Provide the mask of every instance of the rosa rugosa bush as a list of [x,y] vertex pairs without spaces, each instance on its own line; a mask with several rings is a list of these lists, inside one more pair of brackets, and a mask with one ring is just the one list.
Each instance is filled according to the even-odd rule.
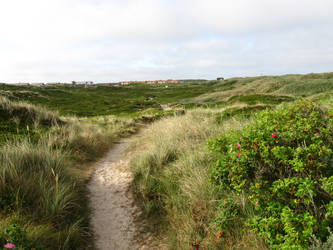
[[213,181],[223,190],[230,190],[246,197],[255,213],[246,222],[274,249],[303,249],[309,246],[312,234],[324,241],[329,234],[329,228],[333,229],[333,151],[333,119],[324,111],[314,103],[303,99],[294,105],[284,107],[273,111],[269,110],[261,112],[256,115],[256,121],[241,131],[232,131],[209,141],[210,149],[218,154],[218,161],[211,171]]

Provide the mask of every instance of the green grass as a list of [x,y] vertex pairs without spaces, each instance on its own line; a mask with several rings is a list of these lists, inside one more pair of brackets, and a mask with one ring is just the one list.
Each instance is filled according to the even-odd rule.
[[295,81],[287,85],[280,89],[281,92],[287,94],[293,94],[297,93],[297,95],[304,96],[309,96],[315,94],[331,91],[333,90],[333,80],[329,79],[311,79],[309,80]]
[[81,116],[112,115],[134,115],[139,112],[149,108],[159,109],[161,104],[177,104],[181,100],[191,98],[213,90],[217,87],[204,83],[184,83],[182,84],[169,84],[167,89],[164,85],[151,85],[137,84],[129,86],[111,87],[106,87],[100,86],[88,88],[84,88],[84,86],[79,86],[73,87],[69,85],[40,87],[22,86],[0,85],[0,91],[10,93],[8,98],[28,101],[34,104],[38,104],[60,112],[60,114],[67,114]]

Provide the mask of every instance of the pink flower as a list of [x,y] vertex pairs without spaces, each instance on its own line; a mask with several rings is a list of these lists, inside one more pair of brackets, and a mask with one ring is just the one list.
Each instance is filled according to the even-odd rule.
[[241,146],[238,142],[237,147],[237,149],[241,147]]
[[242,141],[242,137],[240,137],[240,141]]
[[277,136],[276,132],[273,132],[272,135],[273,139],[274,138]]
[[15,247],[16,246],[12,243],[6,243],[4,246],[4,248],[10,249],[14,249]]
[[239,152],[237,156],[239,159],[241,156],[241,152]]
[[318,136],[319,136],[319,133],[317,131],[315,135]]

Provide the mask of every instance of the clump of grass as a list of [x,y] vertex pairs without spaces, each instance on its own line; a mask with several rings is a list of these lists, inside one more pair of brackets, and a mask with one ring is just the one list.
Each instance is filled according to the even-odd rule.
[[[0,178],[0,205],[3,214],[10,214],[14,211],[27,217],[33,222],[37,224],[46,221],[52,224],[52,231],[56,233],[62,230],[62,228],[70,227],[80,221],[82,221],[80,194],[82,191],[80,176],[73,174],[74,165],[67,161],[65,155],[59,150],[48,147],[44,142],[37,145],[31,144],[28,140],[16,143],[9,143],[2,147],[0,154],[0,163],[1,167]],[[83,234],[85,230],[81,225],[80,231]],[[62,241],[57,244],[66,244]],[[56,247],[52,245],[48,247]]]

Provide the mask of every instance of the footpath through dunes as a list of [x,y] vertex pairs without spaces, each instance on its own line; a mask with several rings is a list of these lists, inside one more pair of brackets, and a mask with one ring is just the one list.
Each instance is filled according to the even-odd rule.
[[[131,140],[124,140],[115,144],[114,146],[103,159],[96,164],[94,172],[88,186],[90,193],[90,205],[92,212],[90,222],[95,239],[95,247],[100,250],[150,249],[146,244],[149,242],[139,243],[136,239],[138,235],[144,233],[140,231],[145,225],[142,223],[135,223],[135,219],[140,215],[140,209],[135,205],[134,198],[130,190],[130,186],[132,181],[132,175],[128,168],[129,159],[126,155],[126,151],[130,144]],[[146,238],[151,238],[148,234]]]

